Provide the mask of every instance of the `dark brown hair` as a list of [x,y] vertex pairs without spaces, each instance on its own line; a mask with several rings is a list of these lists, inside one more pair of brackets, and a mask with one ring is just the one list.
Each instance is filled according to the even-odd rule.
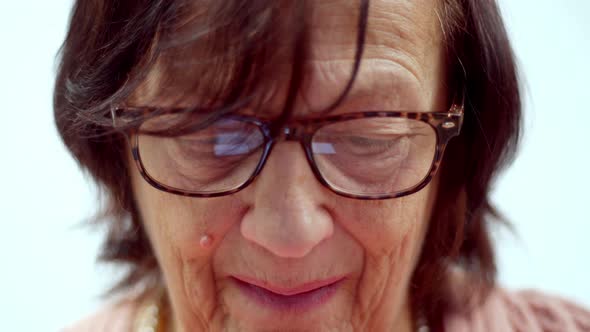
[[[60,53],[60,64],[55,87],[54,108],[57,126],[64,142],[83,169],[97,182],[106,198],[99,217],[109,226],[100,260],[127,265],[129,271],[113,290],[122,290],[148,280],[158,282],[160,272],[134,203],[126,160],[126,141],[114,129],[108,115],[111,105],[127,101],[140,89],[150,90],[150,84],[145,84],[148,74],[158,69],[157,97],[173,103],[189,99],[191,94],[207,97],[207,105],[197,105],[213,113],[230,112],[244,105],[264,102],[260,93],[285,77],[277,74],[288,63],[290,86],[283,115],[287,116],[302,79],[302,66],[308,49],[305,21],[308,4],[304,1],[249,0],[201,1],[177,0],[87,0],[75,2],[67,36]],[[439,326],[445,312],[451,308],[448,279],[450,267],[460,267],[484,289],[494,286],[496,270],[489,228],[499,217],[490,203],[489,195],[496,175],[513,157],[520,136],[521,104],[515,61],[496,2],[492,0],[440,0],[438,12],[441,19],[449,94],[465,90],[465,118],[461,135],[450,142],[442,164],[438,197],[411,289],[413,306],[424,311],[432,326]],[[368,0],[360,0],[357,57],[362,53],[364,38]],[[349,82],[353,81],[359,63],[358,57]]]

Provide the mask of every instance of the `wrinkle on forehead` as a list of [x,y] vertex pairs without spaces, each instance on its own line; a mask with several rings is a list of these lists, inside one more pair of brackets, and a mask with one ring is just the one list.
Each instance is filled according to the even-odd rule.
[[[384,57],[388,56],[404,58],[410,62],[416,62],[413,66],[423,65],[424,58],[428,56],[433,47],[438,47],[441,42],[441,34],[436,13],[438,1],[433,0],[372,0],[370,4],[364,57]],[[314,9],[310,24],[311,46],[310,59],[315,60],[340,59],[344,58],[352,59],[356,50],[358,17],[360,0],[354,1],[337,0],[319,3]]]
[[[348,99],[355,99],[355,94],[371,94],[379,99],[382,93],[389,99],[374,105],[397,109],[413,108],[427,110],[428,106],[417,99],[426,100],[436,94],[442,78],[442,36],[437,16],[438,0],[374,0],[370,2],[367,32],[361,66]],[[334,101],[345,87],[351,75],[357,43],[357,33],[359,1],[333,1],[324,2],[315,7],[310,29],[311,41],[310,59],[301,98],[309,109],[318,109]]]
[[[396,62],[389,59],[374,59],[363,59],[357,78],[342,104],[336,111],[346,112],[351,111],[374,110],[404,110],[408,111],[421,110],[427,111],[427,106],[424,102],[421,83],[405,67]],[[324,61],[313,61],[308,66],[307,79],[300,90],[300,105],[296,107],[302,114],[320,112],[338,98],[350,76],[350,69],[352,65],[352,60],[326,60]]]

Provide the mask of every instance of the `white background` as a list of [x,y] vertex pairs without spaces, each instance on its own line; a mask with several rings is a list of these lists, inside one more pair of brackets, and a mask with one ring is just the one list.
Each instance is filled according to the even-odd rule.
[[[51,98],[55,67],[55,55],[64,36],[71,2],[64,0],[0,0],[0,220],[2,228],[0,235],[0,310],[3,331],[53,331],[95,310],[100,304],[99,295],[113,277],[113,271],[93,264],[102,233],[79,225],[97,206],[93,188],[61,145],[53,124]],[[537,288],[560,294],[590,306],[590,218],[588,213],[590,180],[590,112],[589,105],[590,49],[589,0],[502,0],[501,4],[526,81],[526,134],[519,158],[498,184],[494,196],[501,210],[513,221],[518,235],[514,236],[504,231],[496,233],[501,283],[511,288]]]

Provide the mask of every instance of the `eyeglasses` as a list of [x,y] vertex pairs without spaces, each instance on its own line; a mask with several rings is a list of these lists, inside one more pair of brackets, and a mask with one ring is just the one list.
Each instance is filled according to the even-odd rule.
[[[415,193],[423,188],[431,181],[439,167],[446,146],[451,138],[459,134],[463,119],[463,106],[454,104],[448,112],[420,112],[370,111],[301,120],[287,123],[278,130],[273,130],[272,122],[244,115],[226,115],[208,122],[196,121],[199,125],[178,126],[186,113],[184,109],[128,108],[113,108],[111,114],[116,127],[118,118],[143,114],[157,114],[124,131],[130,144],[132,155],[140,173],[149,184],[160,190],[174,194],[192,197],[216,197],[235,193],[250,185],[261,172],[274,146],[281,141],[298,141],[302,146],[312,171],[319,182],[337,194],[350,198],[372,200],[395,198]],[[168,126],[178,128],[175,135],[162,135],[157,133]]]

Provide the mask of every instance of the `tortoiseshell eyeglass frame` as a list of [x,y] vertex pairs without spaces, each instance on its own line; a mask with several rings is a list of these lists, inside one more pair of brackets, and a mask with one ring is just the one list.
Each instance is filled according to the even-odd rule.
[[[168,186],[155,180],[146,170],[142,162],[139,147],[139,128],[141,123],[131,127],[124,126],[121,130],[126,137],[131,149],[132,156],[140,174],[150,185],[159,190],[173,194],[190,197],[216,197],[234,194],[245,188],[255,180],[262,170],[275,144],[281,141],[297,141],[302,145],[308,162],[317,180],[324,186],[339,195],[350,198],[364,200],[380,200],[397,198],[415,193],[427,186],[430,181],[434,178],[443,158],[444,151],[451,138],[459,135],[463,121],[464,115],[463,101],[459,104],[454,103],[448,112],[416,112],[394,111],[368,111],[305,119],[289,122],[273,133],[272,128],[272,122],[254,117],[236,114],[227,115],[222,118],[246,122],[256,125],[260,130],[264,137],[263,149],[261,157],[251,176],[242,184],[232,189],[216,192],[196,192],[183,190]],[[350,120],[377,117],[389,117],[411,119],[426,123],[433,128],[436,134],[436,145],[434,157],[427,176],[414,186],[402,191],[372,195],[362,195],[346,192],[333,187],[325,179],[321,173],[313,157],[312,140],[313,136],[321,127],[338,122]],[[118,128],[118,119],[124,118],[131,119],[155,114],[162,115],[186,112],[186,109],[178,108],[130,107],[122,107],[114,106],[111,111],[114,127]]]

